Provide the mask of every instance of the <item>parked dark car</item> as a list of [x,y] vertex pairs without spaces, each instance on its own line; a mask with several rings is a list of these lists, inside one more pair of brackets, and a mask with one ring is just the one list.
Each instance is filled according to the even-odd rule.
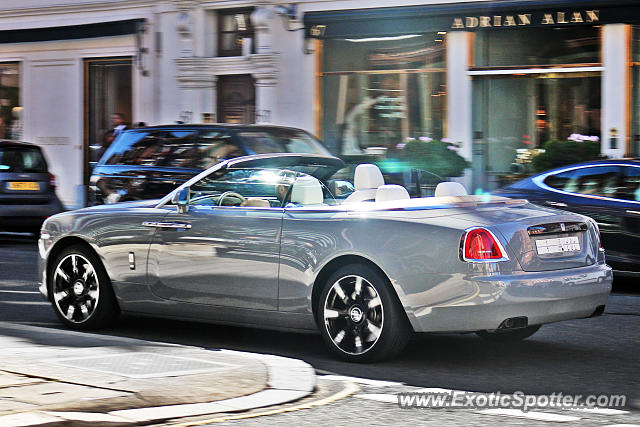
[[640,274],[640,161],[632,159],[604,160],[562,167],[522,180],[495,192],[495,194],[515,198],[525,198],[535,203],[583,214],[591,217],[597,221],[602,237],[602,244],[606,251],[607,261],[619,274]]
[[300,129],[274,126],[213,124],[211,125],[170,125],[145,127],[128,130],[120,134],[104,154],[94,169],[91,176],[88,199],[89,205],[127,201],[160,198],[193,176],[224,160],[236,157],[256,154],[277,153],[297,153],[331,155],[324,145],[308,133]]
[[0,231],[29,231],[38,235],[41,226],[45,219],[64,210],[63,206],[55,193],[56,184],[55,176],[49,173],[48,166],[41,150],[38,146],[28,143],[0,140]]

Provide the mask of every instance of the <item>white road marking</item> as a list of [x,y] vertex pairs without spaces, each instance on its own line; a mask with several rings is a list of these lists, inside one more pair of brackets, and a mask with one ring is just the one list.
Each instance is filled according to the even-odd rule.
[[36,291],[27,291],[9,290],[0,290],[0,293],[5,293],[24,294],[40,294],[40,292]]
[[376,401],[380,402],[398,404],[398,399],[397,395],[387,394],[378,394],[372,393],[374,394],[357,394],[353,397],[359,398]]
[[618,415],[627,414],[629,411],[615,409],[607,408],[577,408],[575,409],[571,409],[569,410],[573,411],[596,414],[607,415]]
[[421,388],[423,389],[418,389],[411,392],[414,393],[447,393],[462,392],[464,391],[450,389],[438,388]]
[[0,301],[0,303],[4,304],[19,305],[45,305],[49,307],[50,303],[43,301]]
[[488,415],[509,416],[543,421],[562,422],[580,421],[580,417],[561,415],[553,413],[530,411],[526,412],[516,409],[488,409],[486,410],[477,411],[478,413]]
[[379,380],[374,380],[362,378],[345,376],[331,375],[323,375],[318,378],[332,381],[353,382],[374,387],[378,387],[401,386],[405,384],[398,382],[385,381]]

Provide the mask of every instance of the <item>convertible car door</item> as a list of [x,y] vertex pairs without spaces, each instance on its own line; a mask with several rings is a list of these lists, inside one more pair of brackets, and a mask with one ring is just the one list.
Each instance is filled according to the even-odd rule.
[[283,209],[205,206],[192,206],[188,213],[171,212],[156,226],[157,230],[150,248],[149,273],[153,292],[162,298],[193,303],[255,309],[277,309],[278,265]]
[[[148,273],[153,292],[158,296],[167,299],[208,305],[255,309],[277,310],[278,290],[278,271],[283,210],[277,200],[273,200],[275,207],[270,207],[269,199],[250,198],[249,206],[240,206],[240,199],[233,195],[239,192],[252,196],[251,191],[275,191],[272,182],[266,185],[258,183],[252,172],[235,171],[219,176],[206,178],[200,183],[192,184],[192,199],[187,212],[180,214],[175,206],[167,206],[169,212],[158,224],[148,224],[157,229],[150,247]],[[231,194],[228,198],[223,197],[223,206],[217,206],[223,193]]]

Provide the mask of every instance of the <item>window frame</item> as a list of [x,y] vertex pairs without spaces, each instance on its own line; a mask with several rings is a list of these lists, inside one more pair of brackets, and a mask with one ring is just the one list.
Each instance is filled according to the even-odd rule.
[[[224,49],[223,46],[224,43],[223,36],[228,34],[237,35],[243,38],[251,38],[252,40],[251,53],[254,53],[255,45],[255,29],[251,21],[251,14],[254,9],[252,8],[241,8],[237,9],[220,9],[217,13],[217,57],[227,57],[242,56],[242,47],[231,49]],[[244,14],[247,18],[247,29],[243,31],[236,30],[232,31],[223,30],[224,19],[229,16],[233,17],[239,14]]]

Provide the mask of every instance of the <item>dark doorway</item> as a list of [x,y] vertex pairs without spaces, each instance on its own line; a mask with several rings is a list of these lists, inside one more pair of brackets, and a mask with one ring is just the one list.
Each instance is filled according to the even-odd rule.
[[226,123],[255,123],[255,83],[253,78],[249,75],[238,75],[236,76],[221,76],[218,81],[218,116],[220,121]]
[[92,167],[99,159],[100,154],[104,151],[105,135],[112,127],[111,117],[113,113],[121,113],[124,117],[125,123],[129,127],[132,120],[132,58],[128,57],[121,58],[98,58],[86,59],[84,64],[85,74],[85,157],[86,161],[85,174],[85,184]]

